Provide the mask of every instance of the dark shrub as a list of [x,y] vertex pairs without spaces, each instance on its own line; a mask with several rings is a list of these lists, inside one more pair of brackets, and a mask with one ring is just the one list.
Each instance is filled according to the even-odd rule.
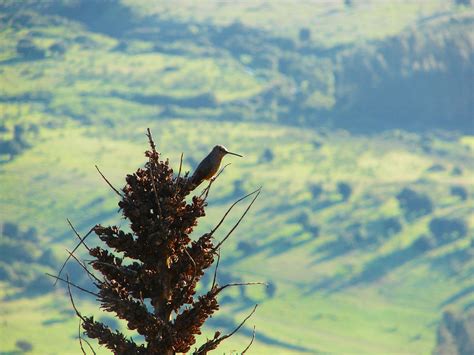
[[64,44],[60,42],[57,42],[53,44],[49,47],[49,49],[53,54],[62,55],[66,52],[66,48]]
[[304,227],[308,225],[310,221],[310,216],[305,212],[301,212],[292,219],[292,222],[298,223],[304,226]]
[[309,185],[309,188],[313,198],[316,199],[318,199],[322,193],[323,191],[323,187],[319,184],[313,184]]
[[467,226],[465,221],[461,219],[455,218],[451,218],[437,217],[430,220],[429,227],[430,231],[436,238],[438,240],[444,241],[456,239],[463,237],[467,234]]
[[305,230],[310,233],[311,233],[313,237],[318,237],[320,234],[320,228],[316,225],[309,225],[305,227]]
[[8,141],[0,141],[0,153],[5,154],[9,154],[12,160],[14,156],[15,156],[19,155],[24,149],[24,147],[18,142],[14,140],[10,140]]
[[460,186],[452,186],[450,190],[451,195],[459,197],[462,200],[466,200],[468,196],[467,190],[464,187]]
[[380,220],[383,231],[382,233],[386,236],[389,236],[398,233],[402,230],[402,225],[399,219],[395,217],[387,217],[389,218],[384,218]]
[[400,207],[403,210],[404,214],[407,219],[414,219],[427,214],[431,213],[433,210],[433,204],[430,198],[426,195],[417,192],[409,188],[405,188],[395,197],[398,199]]
[[436,245],[436,241],[429,237],[430,236],[422,235],[417,239],[413,242],[412,247],[415,250],[419,252],[425,252],[435,247]]
[[25,38],[18,41],[16,49],[18,54],[25,58],[30,59],[41,59],[45,57],[45,51],[35,46],[33,42],[29,39]]
[[430,172],[441,172],[446,170],[446,168],[441,164],[433,164],[425,171]]
[[274,157],[274,154],[272,150],[268,148],[266,148],[263,153],[260,159],[261,162],[265,162],[264,163],[273,161]]
[[306,28],[301,28],[299,32],[299,40],[303,42],[309,41],[311,37],[311,33],[310,29]]
[[457,166],[452,169],[451,174],[455,176],[458,176],[463,174],[463,170],[459,167]]
[[33,350],[33,345],[29,342],[25,340],[17,340],[15,345],[16,345],[17,348],[24,352],[28,352]]
[[343,182],[339,182],[337,185],[337,189],[341,196],[344,201],[348,200],[352,193],[352,188],[349,183]]
[[5,222],[3,225],[3,235],[5,235],[12,238],[18,237],[19,233],[19,227],[15,223],[9,222]]
[[254,251],[255,247],[256,246],[252,243],[247,241],[240,241],[237,245],[237,250],[241,251],[242,253],[246,255],[250,254]]

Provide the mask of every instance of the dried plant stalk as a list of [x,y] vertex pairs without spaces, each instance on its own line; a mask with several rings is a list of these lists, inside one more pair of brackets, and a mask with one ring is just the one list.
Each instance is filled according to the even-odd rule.
[[[217,227],[193,241],[190,235],[201,217],[205,216],[206,199],[211,186],[206,187],[204,194],[187,199],[194,187],[188,180],[188,174],[181,176],[182,154],[179,173],[175,176],[167,160],[161,161],[149,129],[148,138],[151,149],[145,152],[148,162],[134,173],[127,175],[125,188],[120,192],[114,188],[102,173],[98,170],[102,177],[121,199],[119,205],[124,217],[130,222],[131,233],[126,233],[115,226],[105,227],[97,224],[92,230],[108,248],[86,246],[84,240],[86,236],[81,238],[73,226],[68,222],[80,242],[68,256],[74,258],[89,275],[98,289],[97,293],[81,288],[59,275],[53,277],[67,283],[69,290],[71,285],[97,297],[102,309],[113,313],[127,323],[128,328],[142,335],[145,340],[145,344],[137,344],[118,331],[114,331],[102,323],[79,313],[70,294],[72,304],[80,320],[82,328],[87,336],[94,339],[115,353],[125,354],[161,354],[166,355],[189,351],[194,344],[204,322],[220,308],[217,299],[218,294],[229,286],[242,284],[217,285],[214,275],[211,290],[196,298],[196,287],[204,273],[215,261],[218,249],[235,229],[259,194],[260,188],[243,198],[256,195],[237,223],[219,244],[214,245],[213,235],[235,204],[230,207]],[[217,347],[219,343],[233,334],[243,325],[248,316],[236,330],[224,336],[217,331],[215,337],[195,350],[195,354],[204,354]],[[92,258],[90,264],[101,277],[92,274],[73,254],[81,244],[85,247]],[[79,337],[81,349],[84,353],[83,339]],[[149,300],[152,308],[146,306],[145,300]]]

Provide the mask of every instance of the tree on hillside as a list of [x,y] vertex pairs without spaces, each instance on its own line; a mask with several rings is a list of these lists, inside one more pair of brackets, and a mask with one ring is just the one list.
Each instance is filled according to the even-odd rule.
[[[76,286],[66,277],[56,276],[57,279],[67,283],[72,304],[87,336],[94,339],[115,353],[124,354],[158,354],[163,355],[188,352],[195,343],[205,321],[219,309],[217,296],[228,287],[261,283],[231,283],[220,285],[216,282],[216,276],[220,247],[240,223],[260,193],[259,189],[239,199],[229,208],[215,228],[193,241],[190,236],[199,218],[204,216],[208,196],[212,181],[201,194],[189,197],[194,187],[188,179],[188,172],[181,177],[181,165],[176,176],[167,161],[162,161],[148,130],[148,135],[151,149],[145,152],[148,161],[144,167],[126,177],[126,184],[121,193],[108,183],[120,197],[119,206],[124,216],[130,223],[131,232],[125,232],[118,227],[95,225],[88,234],[95,233],[108,248],[102,246],[88,247],[85,242],[86,237],[79,236],[80,242],[70,254],[91,278],[97,288],[97,292],[87,291],[96,297],[105,311],[111,312],[126,322],[128,328],[143,336],[144,343],[140,344],[92,317],[81,314],[74,304],[70,286]],[[239,202],[253,194],[253,199],[234,227],[218,243],[213,237],[233,207]],[[248,317],[230,334],[223,335],[218,331],[202,345],[194,350],[193,354],[206,354],[239,329],[255,310],[255,306]],[[204,273],[217,260],[211,288],[200,296],[196,295],[196,288]],[[91,271],[73,254],[80,245],[84,246],[92,258],[90,265],[100,273],[100,277]],[[83,340],[80,336],[81,349]]]
[[450,188],[450,192],[452,196],[456,196],[460,198],[462,200],[466,200],[468,196],[468,193],[466,189],[462,186],[453,186]]
[[451,310],[448,310],[444,312],[437,331],[437,342],[435,350],[433,352],[434,355],[465,355],[472,354],[472,350],[474,349],[474,309],[470,308],[467,312],[455,312]]
[[352,189],[351,185],[345,182],[339,182],[337,185],[337,189],[343,200],[343,201],[347,201],[351,195],[352,193]]
[[470,6],[472,5],[472,0],[455,0],[455,2],[457,5]]
[[426,195],[422,193],[417,192],[409,188],[403,188],[396,196],[397,200],[398,199],[400,207],[403,210],[405,218],[408,220],[413,220],[419,217],[423,216],[432,212],[434,208],[433,204],[430,198]]
[[42,59],[45,57],[45,53],[42,49],[37,47],[29,38],[24,38],[20,40],[19,40],[16,47],[17,53],[23,57],[27,59],[32,59],[30,60],[38,59]]
[[435,217],[430,221],[429,226],[430,232],[435,236],[438,241],[448,241],[457,239],[463,237],[467,235],[468,229],[466,222],[463,219],[457,218],[439,217]]
[[311,32],[309,28],[301,28],[299,31],[299,40],[302,42],[306,42],[310,40],[311,36]]

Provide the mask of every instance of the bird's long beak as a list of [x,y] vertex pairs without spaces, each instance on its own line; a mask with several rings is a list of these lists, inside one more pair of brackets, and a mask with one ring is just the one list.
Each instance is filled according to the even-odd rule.
[[227,154],[236,155],[234,156],[244,157],[241,155],[236,153],[230,152],[228,150]]

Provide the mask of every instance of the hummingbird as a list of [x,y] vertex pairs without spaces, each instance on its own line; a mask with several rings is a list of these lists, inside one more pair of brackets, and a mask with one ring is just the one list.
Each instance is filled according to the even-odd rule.
[[193,174],[190,179],[191,183],[196,187],[201,184],[205,180],[211,180],[216,174],[220,166],[222,160],[225,155],[229,154],[237,156],[242,157],[242,155],[228,151],[224,146],[220,145],[216,145],[212,150],[201,162],[198,166]]

